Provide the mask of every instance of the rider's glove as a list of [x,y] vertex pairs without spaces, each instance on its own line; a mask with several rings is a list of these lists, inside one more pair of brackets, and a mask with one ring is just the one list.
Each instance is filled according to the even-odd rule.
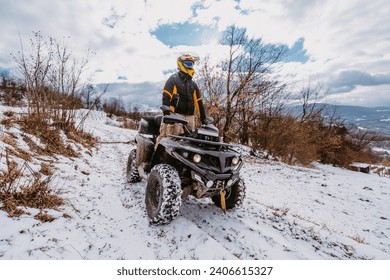
[[165,115],[170,115],[172,111],[170,110],[164,110],[163,113]]
[[202,125],[208,125],[213,123],[214,121],[215,120],[211,117],[208,117],[202,120]]

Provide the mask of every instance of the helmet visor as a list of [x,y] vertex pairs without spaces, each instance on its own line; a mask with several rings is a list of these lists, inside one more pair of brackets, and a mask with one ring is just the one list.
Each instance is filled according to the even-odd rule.
[[193,67],[194,63],[193,61],[183,61],[183,64],[188,67]]

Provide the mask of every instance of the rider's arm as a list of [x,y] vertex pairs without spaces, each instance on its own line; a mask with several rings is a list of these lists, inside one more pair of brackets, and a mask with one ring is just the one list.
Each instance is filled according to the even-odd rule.
[[177,89],[174,80],[175,80],[173,76],[171,76],[167,81],[165,84],[162,96],[162,105],[170,106],[173,112],[175,111],[177,96]]
[[199,89],[197,85],[195,83],[195,90],[196,96],[194,96],[194,99],[195,107],[197,111],[199,117],[202,124],[205,124],[206,120],[206,114],[203,102],[203,98],[202,97]]

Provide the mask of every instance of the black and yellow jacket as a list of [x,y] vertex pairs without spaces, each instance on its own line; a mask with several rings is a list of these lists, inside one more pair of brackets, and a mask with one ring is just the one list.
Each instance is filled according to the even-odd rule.
[[194,115],[196,109],[201,122],[204,123],[206,119],[205,111],[201,95],[199,89],[197,85],[190,76],[181,72],[177,73],[172,75],[167,81],[164,87],[162,98],[162,105],[166,105],[171,107],[172,111],[180,114],[187,115]]

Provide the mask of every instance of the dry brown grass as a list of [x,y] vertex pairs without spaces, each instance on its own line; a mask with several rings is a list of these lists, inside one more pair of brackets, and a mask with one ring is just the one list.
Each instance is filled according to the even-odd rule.
[[24,205],[33,208],[41,209],[50,208],[55,208],[63,204],[63,200],[49,188],[47,181],[43,181],[36,179],[29,184],[21,188],[21,191],[13,195],[16,201],[20,203],[20,205]]
[[20,177],[21,171],[18,164],[16,162],[9,159],[8,154],[5,154],[7,169],[6,171],[0,171],[0,192],[6,192],[6,193],[11,191],[12,187],[15,183]]
[[23,159],[25,161],[31,161],[32,159],[32,158],[29,152],[18,147],[11,147],[13,148],[6,147],[6,149],[5,149],[7,153],[15,156],[16,157]]
[[280,115],[269,116],[265,115],[261,117],[259,121],[254,123],[250,130],[251,147],[256,151],[265,150],[275,157],[289,164],[299,164],[309,166],[313,162],[318,161],[325,164],[331,164],[337,166],[346,167],[353,162],[363,162],[372,164],[381,160],[370,150],[369,144],[376,139],[375,135],[367,134],[360,134],[347,129],[341,122],[335,121],[329,125],[321,115],[315,115],[311,118],[303,120],[291,115]]
[[45,155],[45,149],[42,147],[36,144],[31,138],[31,137],[25,134],[22,137],[24,142],[28,145],[31,151],[37,154],[41,155]]
[[6,153],[13,155],[26,161],[30,161],[32,160],[31,156],[29,152],[19,147],[17,140],[17,138],[14,134],[7,132],[1,135],[0,136],[0,141],[8,145],[5,148]]
[[129,121],[124,121],[120,127],[122,128],[129,129],[137,129],[137,127],[133,122]]
[[357,242],[361,244],[364,244],[365,243],[365,239],[361,237],[358,235],[352,237],[350,238]]
[[390,160],[386,158],[381,161],[381,165],[388,167],[390,167]]
[[51,155],[60,154],[65,156],[74,157],[78,156],[77,152],[73,150],[70,146],[65,144],[61,136],[61,130],[57,127],[52,127],[48,119],[46,119],[41,115],[37,115],[32,114],[23,116],[17,121],[23,131],[32,135],[36,136],[45,146],[43,153],[47,155]]
[[[2,124],[7,128],[18,125],[23,132],[23,139],[30,148],[30,150],[41,155],[51,156],[58,154],[70,157],[78,157],[79,153],[68,143],[64,139],[64,134],[70,140],[72,140],[90,149],[96,146],[97,142],[92,134],[76,129],[74,125],[74,121],[70,121],[66,123],[60,122],[53,122],[50,114],[37,114],[33,113],[16,115],[14,112],[5,112],[4,117],[0,122]],[[24,159],[29,161],[27,153],[17,148],[17,137],[10,133],[6,133],[9,135],[1,136],[0,140],[14,147],[14,151],[9,151],[20,157],[25,157]],[[33,135],[40,140],[41,145],[37,145],[31,138],[29,135]]]
[[55,218],[50,215],[46,213],[41,212],[43,211],[40,212],[33,217],[41,221],[42,222],[52,222]]
[[33,173],[30,179],[26,181],[26,170],[31,170],[31,168],[26,168],[26,163],[21,167],[14,161],[9,159],[9,155],[7,153],[5,158],[8,170],[0,171],[0,200],[2,203],[1,209],[7,212],[10,217],[19,216],[26,212],[20,207],[28,207],[40,209],[51,208],[55,208],[63,204],[63,200],[49,187],[50,177],[44,181],[39,173]]
[[[79,143],[89,148],[95,144],[92,136],[79,131],[75,128],[75,111],[82,108],[82,91],[84,86],[81,77],[88,62],[88,58],[83,58],[77,63],[73,58],[70,51],[53,37],[44,37],[38,32],[34,32],[34,37],[30,39],[30,48],[23,50],[12,56],[22,74],[24,83],[19,85],[17,83],[9,89],[15,95],[8,96],[19,100],[24,99],[28,108],[27,113],[5,112],[0,121],[6,130],[14,126],[22,131],[24,141],[29,147],[23,150],[24,146],[13,143],[11,136],[5,139],[5,148],[1,150],[0,157],[2,161],[0,173],[0,195],[1,207],[11,215],[20,215],[23,211],[21,207],[25,206],[39,209],[54,208],[63,203],[61,198],[53,192],[49,185],[53,172],[48,164],[42,162],[38,156],[51,157],[62,155],[66,157],[76,157],[80,154],[76,151]],[[48,222],[51,218],[41,210],[36,218]],[[39,172],[35,171],[28,165],[31,160],[34,165],[41,164]],[[16,142],[20,143],[19,137],[15,137]],[[2,96],[4,102],[6,96]]]
[[2,114],[6,117],[0,120],[0,124],[6,126],[4,127],[8,128],[12,127],[13,123],[15,123],[16,117],[14,112],[10,111],[7,111]]
[[53,171],[49,164],[44,162],[42,162],[41,165],[40,173],[46,176],[52,176],[54,172]]
[[[76,142],[90,149],[96,145],[96,140],[91,134],[76,130],[73,126],[66,126],[52,125],[48,115],[27,114],[17,115],[11,112],[7,112],[1,122],[6,128],[19,127],[22,132],[21,140],[17,136],[6,131],[0,135],[0,141],[4,143],[5,147],[0,155],[6,166],[5,170],[0,170],[0,209],[6,211],[10,217],[18,217],[26,212],[25,207],[35,208],[41,211],[33,217],[43,222],[49,222],[55,219],[43,211],[43,209],[55,209],[64,203],[58,192],[56,192],[49,186],[51,182],[51,177],[54,173],[50,165],[47,161],[43,162],[35,157],[39,155],[48,156],[54,156],[58,154],[69,157],[76,157],[80,155],[74,148],[77,144],[68,144],[71,142]],[[40,170],[37,172],[30,167],[28,162],[36,161],[40,162]],[[20,140],[27,144],[30,149],[22,149],[18,144]],[[37,145],[36,138],[41,142]],[[36,137],[35,141],[32,137]]]
[[85,131],[78,130],[71,128],[66,134],[69,139],[73,140],[78,143],[79,143],[85,147],[85,148],[90,149],[96,146],[97,142],[96,140],[91,133],[83,132]]

